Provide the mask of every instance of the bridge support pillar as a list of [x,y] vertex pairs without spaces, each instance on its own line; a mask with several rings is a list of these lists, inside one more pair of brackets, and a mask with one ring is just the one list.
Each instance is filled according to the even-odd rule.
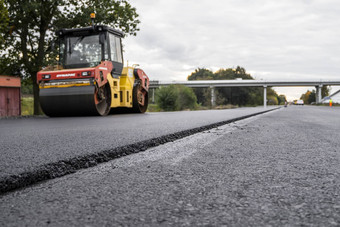
[[215,95],[215,87],[211,86],[210,85],[211,93],[211,105],[213,108],[216,104]]
[[318,85],[317,87],[316,85],[316,103],[319,104],[321,103],[322,95],[322,91],[321,93],[322,89],[323,86],[322,85]]
[[152,91],[152,104],[156,103],[155,102],[155,88],[153,88]]
[[263,100],[264,108],[268,107],[267,106],[267,86],[265,85],[263,86],[264,90],[263,95]]

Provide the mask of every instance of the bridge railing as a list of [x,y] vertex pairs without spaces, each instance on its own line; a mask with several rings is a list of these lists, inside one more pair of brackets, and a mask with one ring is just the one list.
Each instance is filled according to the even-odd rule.
[[247,80],[238,79],[234,80],[206,80],[184,81],[159,81],[155,80],[150,82],[150,86],[149,87],[153,89],[153,102],[154,100],[154,89],[163,86],[169,86],[174,84],[183,85],[188,87],[197,88],[212,88],[212,98],[211,103],[213,107],[215,104],[215,100],[214,89],[217,87],[263,87],[264,91],[263,99],[264,107],[266,107],[267,101],[267,87],[309,87],[314,86],[316,89],[316,103],[321,103],[321,88],[324,86],[331,86],[331,85],[335,86],[340,85],[340,81],[315,80],[295,81],[291,81],[259,80]]

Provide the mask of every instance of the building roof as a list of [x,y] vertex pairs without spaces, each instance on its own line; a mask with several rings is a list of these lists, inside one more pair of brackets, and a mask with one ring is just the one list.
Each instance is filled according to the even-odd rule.
[[0,87],[21,87],[21,79],[18,77],[10,76],[0,75]]

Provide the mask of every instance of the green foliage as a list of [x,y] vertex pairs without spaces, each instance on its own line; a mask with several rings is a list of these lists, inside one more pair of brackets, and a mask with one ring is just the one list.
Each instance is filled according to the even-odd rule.
[[156,95],[156,103],[159,107],[165,111],[173,111],[178,110],[178,97],[179,99],[178,91],[175,87],[175,85],[170,85],[172,86],[165,87],[161,87],[157,90]]
[[277,97],[278,103],[278,105],[282,105],[285,104],[285,103],[287,100],[285,95],[280,95]]
[[199,68],[194,71],[189,77],[188,75],[188,80],[230,80],[239,78],[246,79],[253,79],[250,74],[247,74],[245,69],[237,65],[236,69],[229,68],[225,69],[221,69],[214,73],[211,71],[207,69],[203,68]]
[[33,90],[32,81],[28,79],[23,79],[21,82],[21,94],[26,95],[33,95]]
[[313,89],[308,98],[308,102],[305,104],[310,104],[314,102],[316,102],[316,91],[314,90]]
[[213,80],[214,78],[214,73],[207,69],[203,68],[197,68],[199,69],[195,69],[195,70],[189,77],[188,75],[188,80]]
[[263,89],[255,88],[250,88],[248,100],[246,104],[248,106],[254,106],[263,105]]
[[160,112],[161,110],[157,104],[153,104],[149,102],[147,112]]
[[88,26],[90,25],[90,13],[96,12],[96,23],[101,23],[121,29],[127,34],[134,35],[139,30],[137,26],[140,22],[135,8],[131,6],[127,0],[84,0],[80,1],[76,0],[52,0],[48,1],[34,0],[4,0],[4,4],[0,4],[0,13],[5,12],[2,16],[6,17],[6,12],[8,12],[9,22],[9,29],[1,29],[7,25],[0,24],[0,37],[2,37],[3,41],[0,46],[0,74],[9,74],[7,75],[19,74],[24,78],[30,78],[32,81],[34,96],[34,106],[35,114],[38,114],[39,110],[38,96],[39,90],[36,80],[36,74],[42,67],[47,65],[51,61],[50,57],[52,53],[50,46],[55,40],[54,32],[61,28],[70,28]]
[[25,116],[26,115],[33,115],[33,97],[22,97],[21,100],[21,115]]
[[[315,100],[311,101],[313,100],[310,100],[310,97],[312,93],[311,91],[307,90],[307,92],[301,95],[300,99],[304,101],[304,104],[311,104],[311,102],[315,102]],[[314,98],[315,96],[315,90],[314,92]]]
[[137,13],[135,8],[131,6],[128,0],[81,0],[83,1],[75,0],[63,0],[61,9],[63,13],[59,16],[54,24],[55,27],[60,28],[80,27],[89,26],[91,22],[90,14],[95,12],[96,16],[95,22],[105,24],[120,29],[126,33],[132,35],[136,35],[136,32],[139,31],[138,24],[141,22],[137,19],[139,15]]
[[198,107],[197,103],[197,99],[195,95],[195,94],[191,88],[181,85],[170,85],[172,86],[164,87],[160,87],[156,92],[156,103],[159,107],[161,109],[165,111],[174,111],[178,110],[195,109]]
[[253,79],[250,74],[247,74],[245,69],[239,66],[237,66],[236,69],[229,68],[225,69],[221,69],[214,73],[214,79],[217,80],[222,80],[231,79],[229,80],[241,78],[242,79]]
[[330,90],[329,86],[323,86],[321,90],[321,92],[322,98],[323,98],[330,95]]
[[[203,68],[197,68],[189,77],[188,75],[188,80],[213,80],[214,78],[214,74],[210,70]],[[197,102],[202,105],[207,106],[211,105],[210,104],[210,102],[206,100],[210,100],[211,95],[210,93],[210,89],[206,88],[193,88],[193,90],[197,98]]]
[[195,94],[193,90],[190,88],[183,85],[177,85],[176,87],[178,94],[178,100],[179,110],[190,109],[196,109],[197,107],[197,99]]
[[[309,104],[317,102],[316,101],[316,91],[314,89],[311,91],[307,90],[307,92],[301,95],[300,99],[304,101],[305,104]],[[321,92],[322,98],[323,98],[327,96],[329,96],[329,92],[330,92],[329,86],[323,86],[321,90]]]
[[[233,88],[216,88],[215,91],[216,105],[226,105],[230,104],[236,106],[257,106],[263,104],[263,89],[255,87],[237,87]],[[188,78],[188,80],[232,80],[239,79],[250,80],[254,78],[250,74],[246,73],[246,71],[243,67],[237,66],[236,69],[229,68],[225,69],[221,69],[214,73],[208,69],[200,68],[196,69]],[[198,103],[204,106],[211,106],[211,88],[195,88],[194,91],[197,97]],[[267,97],[271,96],[275,97],[272,102],[275,103],[280,103],[281,100],[276,92],[272,88],[267,88]]]
[[269,95],[268,97],[267,95],[268,105],[278,105],[278,100],[276,96],[274,95]]
[[[8,24],[9,20],[8,11],[5,5],[4,0],[0,0],[0,33],[4,33],[9,30]],[[0,39],[0,48],[2,48],[2,44],[3,46],[5,40],[3,36],[1,34]]]

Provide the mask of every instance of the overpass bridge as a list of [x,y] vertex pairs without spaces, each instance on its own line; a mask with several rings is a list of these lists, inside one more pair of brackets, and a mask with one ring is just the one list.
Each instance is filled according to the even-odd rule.
[[321,103],[321,88],[324,86],[340,86],[340,80],[336,81],[318,80],[292,81],[285,81],[263,80],[248,80],[237,79],[233,80],[206,80],[184,81],[173,81],[169,82],[163,81],[150,81],[150,86],[153,90],[152,98],[154,102],[154,89],[163,86],[168,86],[174,84],[183,85],[188,87],[197,88],[211,88],[211,103],[214,107],[215,103],[215,88],[220,87],[263,87],[264,91],[263,99],[264,107],[266,107],[267,103],[267,87],[309,87],[314,86],[316,89],[316,103]]

